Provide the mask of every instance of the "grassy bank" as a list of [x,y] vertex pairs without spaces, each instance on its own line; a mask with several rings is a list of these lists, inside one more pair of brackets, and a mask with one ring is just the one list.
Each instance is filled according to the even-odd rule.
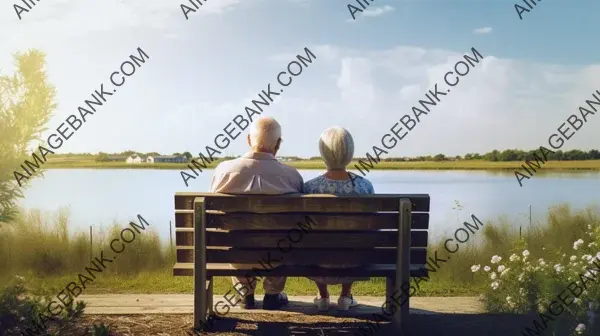
[[[470,270],[472,265],[489,263],[491,255],[508,255],[516,245],[525,242],[532,254],[540,255],[570,249],[574,241],[586,233],[588,225],[600,227],[600,212],[596,208],[574,211],[567,206],[560,206],[550,210],[544,223],[540,223],[524,233],[520,243],[518,229],[511,229],[509,223],[502,221],[486,222],[484,227],[471,236],[470,240],[460,245],[458,252],[452,255],[452,260],[441,264],[440,270],[431,274],[430,282],[422,282],[417,296],[440,296],[479,295],[485,291],[486,279],[476,278]],[[55,295],[71,281],[77,281],[77,273],[83,273],[90,260],[89,243],[86,233],[69,233],[69,214],[61,211],[52,218],[43,215],[37,210],[19,216],[13,223],[0,227],[0,253],[3,257],[0,261],[0,287],[15,275],[24,276],[29,286],[34,289],[34,293]],[[174,253],[162,244],[154,230],[149,228],[139,234],[133,242],[127,245],[125,251],[99,275],[96,280],[87,284],[86,294],[115,293],[193,293],[192,277],[172,277],[171,270],[174,260]],[[116,237],[126,224],[116,224],[97,235],[93,247],[94,257],[99,257],[100,250],[108,250],[109,242]],[[292,295],[311,295],[316,292],[313,283],[303,278],[289,278],[285,291]],[[378,278],[367,282],[355,283],[355,295],[383,295],[385,288],[385,280]],[[224,293],[232,288],[228,278],[217,278],[215,286],[216,293]],[[433,243],[428,253],[432,257],[436,249],[440,258],[445,259],[448,255],[441,243]],[[460,214],[461,220],[471,221],[470,214]],[[334,286],[334,293],[339,292],[339,286]],[[456,222],[456,229],[463,225]]]
[[[519,161],[496,162],[481,160],[459,160],[457,161],[442,161],[438,162],[432,161],[398,162],[381,162],[374,165],[374,169],[389,170],[504,170],[511,171],[517,169],[521,169],[523,162]],[[145,164],[128,164],[124,162],[97,162],[92,159],[50,159],[45,163],[44,167],[50,169],[79,169],[83,168],[90,169],[163,169],[184,170],[189,169],[186,164],[173,164],[167,163]],[[551,170],[600,170],[600,160],[583,160],[581,161],[549,161],[544,164],[540,172]],[[305,160],[303,161],[289,161],[284,163],[288,165],[300,169],[317,169],[324,170],[325,166],[321,160]],[[348,169],[354,169],[358,161],[353,161],[348,165]],[[220,161],[214,161],[206,166],[213,169]]]

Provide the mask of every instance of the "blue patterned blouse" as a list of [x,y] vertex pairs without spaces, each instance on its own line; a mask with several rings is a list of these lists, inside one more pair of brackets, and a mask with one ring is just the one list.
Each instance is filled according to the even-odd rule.
[[341,196],[346,195],[374,194],[374,188],[370,181],[355,174],[350,173],[354,179],[354,186],[351,179],[343,180],[332,180],[322,175],[308,181],[304,183],[303,193],[307,194],[332,194]]

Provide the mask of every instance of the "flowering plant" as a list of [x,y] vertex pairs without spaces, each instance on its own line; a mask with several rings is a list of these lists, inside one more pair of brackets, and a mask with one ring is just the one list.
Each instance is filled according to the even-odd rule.
[[600,244],[600,225],[593,229],[588,225],[588,238],[576,240],[568,254],[559,252],[554,256],[533,256],[522,240],[509,256],[492,255],[489,265],[473,265],[470,270],[477,276],[486,277],[489,282],[488,288],[481,298],[489,313],[502,313],[530,314],[534,319],[531,324],[523,327],[524,334],[527,334],[526,328],[554,331],[554,335],[600,335],[600,326],[594,324],[596,315],[600,313],[600,248],[596,247]]

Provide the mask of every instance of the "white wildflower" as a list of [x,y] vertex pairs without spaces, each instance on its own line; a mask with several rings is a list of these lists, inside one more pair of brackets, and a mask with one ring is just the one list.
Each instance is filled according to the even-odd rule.
[[584,333],[586,328],[585,324],[580,324],[576,327],[575,332],[578,334],[582,334]]
[[519,256],[515,255],[517,254],[512,254],[509,258],[510,261],[512,262],[520,260]]
[[580,239],[576,241],[575,241],[573,245],[573,248],[576,250],[580,249],[578,248],[585,242],[581,239]]
[[589,325],[593,325],[595,320],[596,315],[592,309],[589,309],[587,313],[589,323],[591,324]]
[[503,272],[506,267],[503,265],[499,265],[497,270],[499,271],[497,272],[501,272],[499,273]]
[[585,256],[584,254],[581,258],[582,260],[586,260],[589,261],[593,259],[593,257],[591,255],[587,254]]
[[492,269],[488,266],[484,266],[484,268],[483,268],[485,272],[488,272]]
[[497,274],[494,272],[492,272],[490,276],[491,279],[494,280],[497,278]]
[[538,261],[540,265],[541,266],[545,266],[546,264],[546,263],[543,258],[540,258]]
[[563,266],[559,264],[555,264],[554,267],[555,271],[558,273],[562,272],[564,268]]
[[480,269],[480,265],[473,265],[471,268],[471,270],[473,273],[478,271]]
[[518,281],[522,282],[523,281],[524,273],[521,273],[518,277]]
[[491,258],[491,263],[494,264],[498,263],[503,259],[499,256],[495,255]]
[[528,250],[524,250],[522,253],[523,257],[526,258],[530,255],[530,252]]
[[573,255],[570,257],[570,261],[575,261],[577,258],[577,256]]
[[491,285],[492,289],[496,290],[499,286],[499,282],[498,281],[494,281]]
[[520,295],[524,295],[525,293],[525,292],[524,288],[519,288],[519,293]]

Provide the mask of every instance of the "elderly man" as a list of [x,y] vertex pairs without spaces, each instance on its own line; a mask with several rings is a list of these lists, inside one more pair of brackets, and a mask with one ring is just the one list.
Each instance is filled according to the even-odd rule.
[[[260,117],[251,125],[247,139],[251,151],[240,158],[220,163],[215,169],[211,188],[212,192],[235,194],[285,194],[302,192],[303,179],[296,169],[285,165],[277,161],[275,156],[280,147],[281,141],[281,127],[275,119],[268,117]],[[282,292],[286,281],[286,277],[265,277],[263,283],[265,294],[263,301],[263,309],[270,310],[276,310],[288,303],[287,295]],[[255,309],[254,294],[257,278],[239,277],[231,277],[235,288],[243,297],[241,307],[245,309]],[[245,288],[245,293],[241,293],[241,288]]]

